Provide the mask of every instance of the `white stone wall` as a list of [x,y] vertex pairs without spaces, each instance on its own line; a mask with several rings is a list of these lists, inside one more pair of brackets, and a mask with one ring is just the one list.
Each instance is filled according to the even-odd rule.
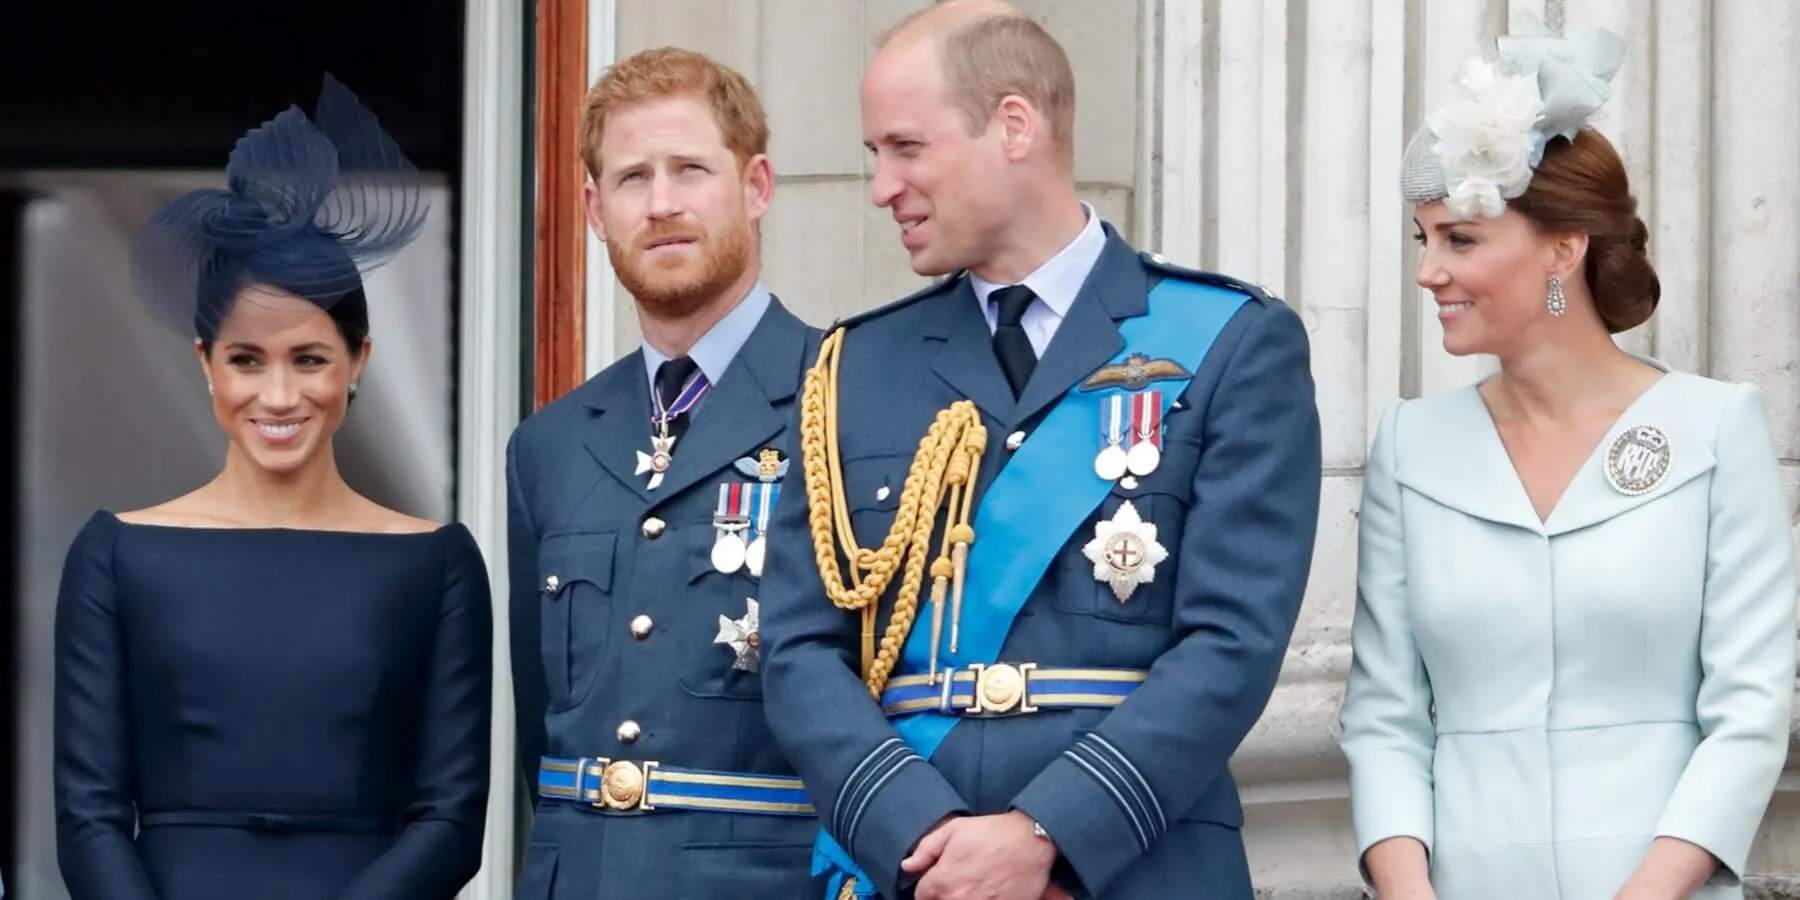
[[[1392,400],[1460,385],[1491,370],[1491,360],[1447,357],[1413,274],[1412,230],[1395,185],[1401,151],[1422,110],[1441,102],[1462,57],[1501,31],[1512,9],[1613,28],[1632,46],[1598,126],[1621,148],[1632,173],[1664,289],[1659,314],[1621,342],[1688,371],[1759,383],[1767,393],[1791,503],[1800,487],[1800,30],[1798,0],[1027,0],[1071,54],[1078,80],[1077,176],[1087,198],[1141,248],[1262,283],[1300,308],[1311,333],[1325,437],[1324,503],[1311,591],[1277,696],[1234,764],[1250,805],[1248,835],[1258,885],[1271,897],[1356,896],[1343,764],[1333,739],[1354,599],[1355,518],[1372,424]],[[774,165],[781,179],[765,232],[767,281],[800,314],[818,323],[901,296],[924,283],[908,270],[890,218],[868,202],[857,83],[881,29],[929,0],[596,0],[596,9],[616,6],[617,55],[667,43],[700,49],[745,72],[762,92],[772,120]],[[1800,877],[1800,761],[1796,756],[1752,862],[1760,874]],[[638,341],[633,314],[621,291],[611,311],[613,350],[624,353]]]
[[[653,46],[676,45],[705,52],[745,74],[759,90],[772,124],[771,157],[780,182],[764,230],[765,279],[773,291],[802,315],[820,325],[919,289],[928,282],[911,272],[890,213],[870,203],[859,107],[860,76],[882,31],[931,0],[622,0],[616,3],[617,54],[622,57]],[[1078,106],[1077,130],[1081,144],[1077,175],[1084,197],[1132,238],[1132,201],[1138,178],[1140,111],[1137,60],[1141,41],[1137,0],[1037,0],[1026,5],[1045,14],[1052,30],[1068,47],[1088,102]],[[639,337],[629,299],[621,295],[614,309],[614,349],[622,353],[636,346]]]

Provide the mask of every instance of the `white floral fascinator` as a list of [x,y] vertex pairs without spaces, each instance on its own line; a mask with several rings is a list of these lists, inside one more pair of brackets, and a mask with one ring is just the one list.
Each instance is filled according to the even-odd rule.
[[1497,39],[1494,56],[1476,55],[1465,62],[1455,81],[1459,96],[1428,116],[1403,155],[1401,188],[1407,203],[1420,204],[1443,200],[1454,216],[1502,216],[1506,202],[1524,194],[1549,140],[1558,136],[1571,139],[1610,96],[1609,83],[1623,61],[1626,48],[1622,38],[1603,28],[1589,26],[1570,28],[1563,35],[1552,34],[1538,17],[1523,13],[1515,18],[1510,34]]

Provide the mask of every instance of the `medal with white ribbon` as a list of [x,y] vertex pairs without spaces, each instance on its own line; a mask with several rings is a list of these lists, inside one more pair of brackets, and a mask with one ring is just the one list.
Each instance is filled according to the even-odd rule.
[[1100,436],[1102,446],[1094,461],[1094,472],[1103,480],[1109,482],[1116,481],[1128,473],[1128,454],[1124,445],[1130,425],[1124,394],[1114,393],[1102,398],[1100,406]]
[[742,483],[721,483],[713,522],[716,532],[715,542],[710,556],[715,570],[725,574],[734,573],[745,565],[747,551],[745,538],[742,533],[749,527],[750,485]]
[[1130,473],[1139,477],[1145,477],[1155,471],[1160,461],[1162,436],[1161,421],[1161,391],[1145,391],[1132,396],[1132,442],[1127,457],[1127,467]]
[[652,389],[653,416],[651,422],[656,431],[651,440],[651,453],[637,451],[637,463],[635,474],[651,473],[647,488],[654,491],[661,483],[664,475],[672,463],[672,455],[676,437],[669,434],[668,425],[675,418],[691,410],[709,390],[711,385],[704,373],[697,369],[683,385],[674,403],[665,408],[658,392]]
[[746,550],[745,563],[751,577],[760,579],[766,556],[766,530],[780,490],[778,482],[746,485],[751,495],[750,541]]

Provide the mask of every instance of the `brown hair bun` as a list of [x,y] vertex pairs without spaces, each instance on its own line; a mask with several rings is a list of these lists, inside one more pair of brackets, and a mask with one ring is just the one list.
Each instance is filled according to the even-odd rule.
[[1637,213],[1637,200],[1631,193],[1624,163],[1611,143],[1596,131],[1583,128],[1573,139],[1555,138],[1549,142],[1525,194],[1509,203],[1544,232],[1584,232],[1590,240],[1582,271],[1600,318],[1611,333],[1624,332],[1649,320],[1660,300],[1660,282],[1647,253],[1648,229]]

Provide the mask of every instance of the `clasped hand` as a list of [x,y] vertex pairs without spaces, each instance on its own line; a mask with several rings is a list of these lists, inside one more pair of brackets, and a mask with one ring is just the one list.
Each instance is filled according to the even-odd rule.
[[1071,900],[1067,893],[1049,881],[1049,874],[1058,853],[1052,843],[1034,834],[1032,820],[1017,810],[995,815],[949,818],[927,833],[901,865],[903,872],[922,875],[915,889],[916,900]]

